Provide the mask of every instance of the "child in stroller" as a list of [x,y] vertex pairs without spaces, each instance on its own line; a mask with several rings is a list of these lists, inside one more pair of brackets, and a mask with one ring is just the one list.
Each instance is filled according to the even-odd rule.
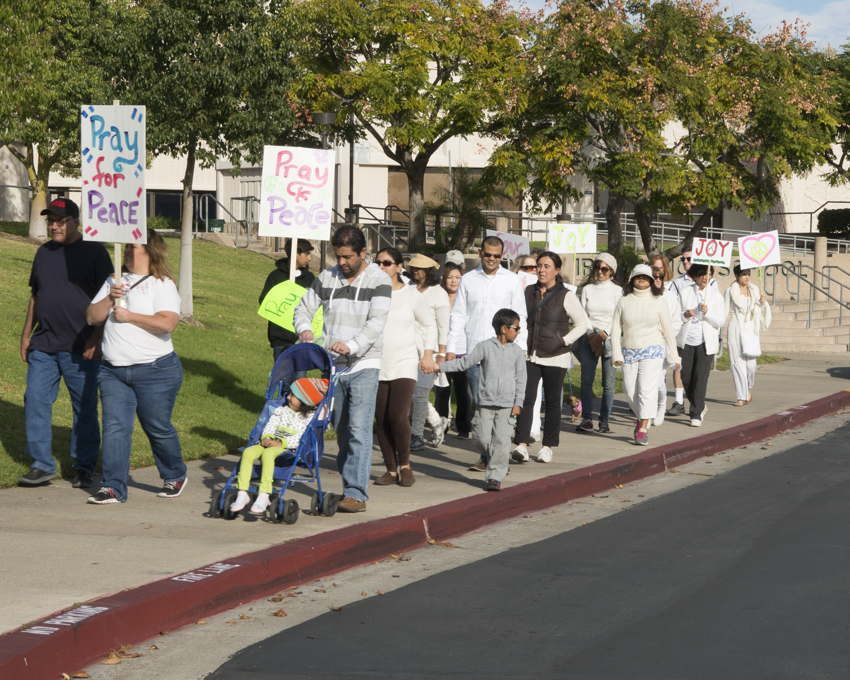
[[257,458],[261,458],[261,473],[257,499],[249,510],[253,514],[263,514],[269,506],[272,489],[275,459],[286,450],[295,450],[301,437],[310,424],[316,409],[328,391],[329,380],[314,378],[300,378],[292,383],[286,400],[288,404],[276,408],[268,420],[263,430],[260,443],[249,447],[243,453],[237,478],[238,494],[230,509],[234,514],[243,510],[250,500],[248,489],[250,488],[253,465]]

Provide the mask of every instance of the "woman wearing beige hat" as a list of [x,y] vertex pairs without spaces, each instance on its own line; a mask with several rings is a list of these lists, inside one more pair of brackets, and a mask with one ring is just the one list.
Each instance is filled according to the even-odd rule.
[[[416,254],[407,264],[418,291],[425,297],[437,328],[437,346],[420,348],[433,350],[436,356],[444,355],[448,331],[451,306],[447,292],[440,286],[439,263],[423,254]],[[426,375],[420,369],[413,397],[412,420],[411,451],[422,450],[424,446],[424,428],[426,420],[433,430],[432,446],[440,446],[445,436],[442,418],[429,401],[429,394],[434,385],[435,374]],[[421,342],[423,336],[422,332],[416,332],[417,343]]]

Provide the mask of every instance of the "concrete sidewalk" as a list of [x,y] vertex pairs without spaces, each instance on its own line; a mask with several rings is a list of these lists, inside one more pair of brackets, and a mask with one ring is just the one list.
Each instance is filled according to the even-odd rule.
[[[208,517],[210,499],[239,460],[232,456],[189,463],[189,485],[181,498],[174,500],[156,498],[160,483],[155,467],[133,471],[129,502],[123,505],[93,506],[84,503],[90,492],[73,488],[64,480],[36,489],[17,488],[0,492],[0,508],[4,515],[0,536],[4,549],[0,555],[0,569],[4,575],[4,600],[0,615],[0,631],[6,631],[75,604],[238,555],[354,524],[402,514],[482,493],[484,475],[465,470],[478,457],[470,442],[460,442],[451,434],[440,450],[430,449],[413,454],[413,466],[418,478],[414,487],[371,487],[368,512],[354,515],[338,514],[332,518],[313,517],[303,512],[296,525],[278,525],[249,516],[230,522]],[[850,387],[850,355],[788,355],[790,361],[760,367],[752,405],[735,409],[731,372],[714,372],[709,383],[708,413],[702,429],[689,428],[687,418],[674,418],[649,431],[651,448],[745,424]],[[634,419],[627,413],[622,395],[617,396],[610,435],[577,434],[566,416],[562,422],[562,440],[551,464],[513,464],[504,487],[621,458],[641,451],[630,442]],[[335,446],[328,442],[322,479],[328,489],[339,494],[342,485],[335,469]],[[308,509],[312,489],[299,484],[292,492],[303,510]],[[373,477],[383,473],[382,459],[376,445],[373,455]]]

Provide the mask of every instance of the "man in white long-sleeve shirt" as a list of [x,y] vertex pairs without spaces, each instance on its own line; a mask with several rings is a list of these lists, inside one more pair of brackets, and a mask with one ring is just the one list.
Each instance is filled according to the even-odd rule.
[[[493,317],[499,309],[506,308],[513,310],[519,315],[520,332],[515,342],[520,349],[526,350],[527,330],[526,321],[527,313],[523,289],[519,276],[500,266],[505,244],[498,237],[488,236],[483,240],[479,253],[481,265],[462,277],[452,309],[446,349],[446,359],[450,361],[469,352],[479,343],[495,336],[492,324]],[[480,367],[476,364],[465,371],[473,400],[478,404],[478,387]],[[481,467],[482,471],[486,465],[485,460]]]

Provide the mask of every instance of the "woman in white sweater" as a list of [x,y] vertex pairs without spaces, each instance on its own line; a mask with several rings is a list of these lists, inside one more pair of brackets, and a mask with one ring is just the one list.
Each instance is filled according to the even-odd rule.
[[[437,356],[444,355],[448,332],[451,306],[447,292],[440,286],[439,263],[422,254],[417,254],[408,263],[416,288],[426,299],[437,329],[437,341],[431,348]],[[439,414],[429,401],[429,395],[435,381],[435,374],[424,374],[421,370],[418,375],[413,397],[411,451],[424,449],[424,427],[427,419],[433,433],[432,446],[439,446],[444,440],[443,422]],[[421,340],[421,335],[417,333],[417,341]]]
[[727,288],[724,299],[726,310],[731,313],[728,329],[728,349],[737,399],[734,405],[740,407],[752,402],[752,391],[756,371],[757,357],[760,353],[759,338],[760,331],[768,329],[772,319],[769,305],[757,286],[750,282],[750,270],[742,269],[738,263],[733,269],[737,281]]
[[617,268],[616,258],[607,253],[600,253],[594,261],[592,275],[593,281],[581,290],[580,300],[588,321],[588,328],[585,336],[580,339],[579,358],[581,365],[581,385],[582,419],[575,431],[582,432],[593,432],[592,416],[593,410],[593,386],[597,366],[601,360],[603,394],[600,409],[598,430],[601,434],[610,432],[609,419],[614,399],[616,370],[612,364],[610,339],[614,312],[622,296],[622,288],[612,280]]
[[612,327],[613,362],[615,367],[622,366],[624,387],[629,406],[637,417],[634,434],[635,444],[647,445],[649,421],[656,415],[659,377],[666,354],[667,361],[675,369],[680,361],[667,305],[663,296],[663,290],[652,285],[652,270],[648,265],[639,264],[632,270],[629,283],[624,287],[623,296],[614,313]]
[[[384,346],[376,402],[377,437],[388,471],[374,482],[378,485],[400,484],[404,486],[412,486],[415,480],[410,466],[410,422],[408,418],[415,385],[420,370],[434,370],[433,347],[437,340],[436,325],[425,297],[413,286],[405,284],[400,277],[404,264],[400,251],[394,248],[386,248],[377,254],[376,263],[393,280],[391,306],[383,332]],[[424,349],[421,356],[414,337],[417,327],[422,334],[421,345]]]
[[710,277],[708,264],[692,264],[688,272],[688,280],[679,287],[683,324],[678,336],[677,342],[682,360],[682,379],[689,404],[690,426],[699,427],[706,416],[705,395],[714,357],[719,348],[719,330],[724,324],[726,315],[723,298],[715,286],[709,285]]
[[[672,284],[672,270],[665,255],[659,254],[649,259],[649,264],[653,274],[653,286],[663,290],[663,295],[669,311],[673,335],[677,337],[683,323],[681,315],[678,290]],[[659,378],[658,395],[658,409],[653,424],[657,427],[663,424],[666,411],[667,390],[666,385],[666,373],[669,363],[665,357]]]

